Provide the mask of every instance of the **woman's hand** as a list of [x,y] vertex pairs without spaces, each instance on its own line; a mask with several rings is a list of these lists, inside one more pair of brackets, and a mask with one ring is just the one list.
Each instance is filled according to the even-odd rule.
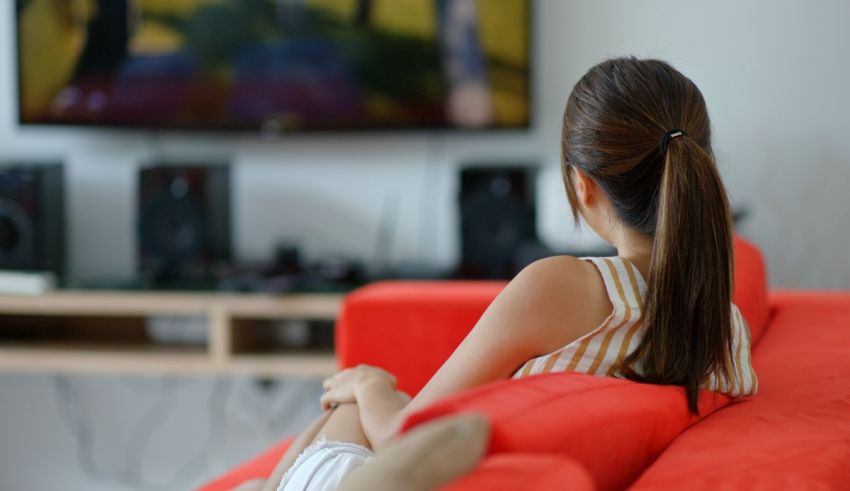
[[332,409],[340,404],[356,402],[356,393],[357,389],[370,383],[387,383],[394,391],[396,386],[396,378],[391,374],[380,368],[366,365],[359,365],[353,368],[346,369],[323,381],[323,387],[325,391],[321,398],[322,409]]

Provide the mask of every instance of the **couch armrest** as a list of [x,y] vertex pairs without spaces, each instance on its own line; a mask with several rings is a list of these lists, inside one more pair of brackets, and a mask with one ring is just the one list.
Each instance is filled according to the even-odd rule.
[[247,481],[255,479],[268,479],[286,451],[293,441],[295,437],[290,437],[280,442],[256,456],[210,481],[198,486],[195,491],[227,491]]
[[420,390],[468,333],[488,306],[507,283],[500,281],[385,281],[371,284],[355,291],[346,298],[336,329],[336,354],[342,368],[363,364],[378,366],[396,375],[399,389],[413,396]]
[[[587,470],[574,460],[557,454],[535,453],[511,453],[485,457],[473,471],[466,475],[441,488],[441,491],[491,491],[523,489],[530,490],[570,489],[576,491],[594,491],[593,481]],[[291,442],[291,438],[284,441],[260,455],[219,477],[198,487],[195,491],[228,491],[251,479],[267,479]]]
[[479,465],[468,474],[440,488],[440,491],[512,491],[520,489],[531,491],[539,490],[568,489],[572,491],[592,491],[596,489],[593,479],[586,469],[573,459],[558,454],[538,453],[522,453],[518,452],[485,457]]

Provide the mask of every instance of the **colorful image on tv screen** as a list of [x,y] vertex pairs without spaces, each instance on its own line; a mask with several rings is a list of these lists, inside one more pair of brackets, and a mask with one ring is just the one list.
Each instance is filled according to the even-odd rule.
[[17,0],[19,115],[22,124],[62,124],[150,128],[237,129],[279,132],[321,130],[416,128],[520,128],[529,125],[529,0]]

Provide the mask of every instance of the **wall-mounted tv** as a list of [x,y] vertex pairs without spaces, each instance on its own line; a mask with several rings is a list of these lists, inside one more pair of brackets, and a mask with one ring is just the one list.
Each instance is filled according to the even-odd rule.
[[478,128],[524,128],[530,124],[530,91],[529,0],[16,0],[19,118],[20,124],[97,126],[160,129],[238,130],[284,132],[374,129]]

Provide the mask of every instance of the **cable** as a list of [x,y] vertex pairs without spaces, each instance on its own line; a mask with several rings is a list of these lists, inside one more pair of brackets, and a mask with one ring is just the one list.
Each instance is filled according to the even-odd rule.
[[[289,384],[279,383],[276,387],[275,391],[276,404],[257,404],[255,399],[247,395],[236,398],[242,408],[250,413],[250,419],[260,423],[249,423],[245,420],[234,416],[232,412],[228,415],[231,421],[238,420],[239,424],[251,427],[252,434],[266,440],[270,443],[284,437],[286,433],[300,430],[302,428],[291,428],[293,409],[293,401],[303,401],[307,400],[314,401],[315,415],[310,415],[314,417],[319,415],[319,395],[313,392],[314,385],[305,382]],[[311,406],[301,404],[300,408],[302,412],[306,407],[309,411]],[[264,390],[257,393],[266,393]],[[256,387],[254,384],[248,387]]]
[[397,194],[391,191],[385,196],[378,225],[375,242],[375,256],[373,260],[379,273],[384,273],[391,268],[393,261],[393,246],[395,241],[398,219],[398,213],[400,209],[400,201]]
[[309,420],[313,420],[321,414],[319,401],[320,393],[315,393],[313,389],[317,386],[309,383],[298,384],[293,395],[290,399],[283,398],[279,405],[278,409],[272,412],[269,418],[269,424],[274,431],[275,435],[280,437],[285,436],[283,432],[291,432],[295,431],[299,432],[304,428],[291,428],[291,423],[287,423],[294,418],[288,417],[292,412],[292,400],[302,401],[306,400],[311,401],[307,404],[301,405],[301,411],[307,410],[310,414]]
[[232,380],[216,378],[208,400],[207,408],[209,419],[209,428],[207,440],[203,446],[203,450],[189,460],[174,472],[167,482],[172,483],[179,483],[195,472],[195,468],[203,466],[206,475],[212,474],[213,469],[210,465],[210,450],[215,447],[217,436],[226,425],[225,408],[232,389]]
[[[251,427],[252,435],[264,438],[268,438],[270,433],[279,434],[277,419],[290,407],[291,398],[285,396],[282,403],[275,404],[271,404],[272,401],[266,404],[258,403],[252,395],[247,394],[236,398],[240,407],[250,414],[250,420],[259,422],[257,423],[251,423],[233,414],[232,412],[228,414],[228,420],[235,421],[242,425]],[[273,391],[265,389],[254,391],[255,394],[267,395],[271,391],[275,393],[276,399],[280,399],[281,393],[286,392],[292,392],[287,389],[289,385],[281,382],[276,384]],[[246,387],[257,387],[252,384]]]
[[433,201],[435,185],[434,181],[435,173],[435,166],[445,158],[445,142],[442,134],[428,133],[426,137],[426,158],[424,163],[419,207],[420,207],[419,248],[420,261],[427,263],[435,261],[435,257],[425,258],[428,253],[433,255],[436,247],[435,242],[436,233],[435,220],[436,215],[430,205]]
[[[263,404],[259,404],[248,395],[237,395],[236,399],[241,408],[250,414],[249,419],[244,419],[236,415],[232,412],[228,412],[227,417],[228,422],[233,426],[245,427],[249,428],[251,437],[264,438],[272,429],[271,423],[263,413]],[[267,392],[264,389],[262,393]]]
[[145,480],[140,472],[142,459],[153,435],[174,407],[174,399],[166,397],[172,393],[177,386],[175,379],[164,379],[155,402],[143,415],[138,421],[130,435],[125,451],[125,465],[129,473],[135,473],[137,481],[145,487],[154,488],[159,487]]
[[81,405],[76,398],[69,379],[64,376],[54,376],[53,383],[57,398],[57,406],[60,416],[64,419],[77,443],[77,458],[81,468],[91,479],[97,481],[118,482],[130,488],[136,488],[138,483],[127,473],[126,469],[109,469],[100,467],[95,461],[94,455],[93,434],[90,421],[86,417],[87,412],[81,411],[77,408]]
[[154,163],[166,158],[164,148],[162,135],[160,131],[154,129],[149,131],[148,136],[149,143],[148,147],[150,150],[148,163]]
[[[77,443],[77,458],[83,471],[94,481],[120,484],[132,489],[168,490],[177,488],[204,467],[204,474],[210,474],[210,452],[225,422],[224,410],[231,387],[231,380],[216,379],[208,401],[209,424],[208,438],[201,450],[166,479],[156,484],[145,478],[140,470],[143,457],[152,437],[175,405],[173,394],[178,385],[175,380],[165,379],[156,394],[157,400],[140,418],[131,432],[125,452],[125,465],[120,468],[108,468],[98,464],[95,458],[92,423],[78,394],[74,391],[70,380],[64,376],[54,376],[53,383],[57,397],[57,409]],[[125,385],[140,394],[151,395],[149,391],[143,391],[127,383]]]

